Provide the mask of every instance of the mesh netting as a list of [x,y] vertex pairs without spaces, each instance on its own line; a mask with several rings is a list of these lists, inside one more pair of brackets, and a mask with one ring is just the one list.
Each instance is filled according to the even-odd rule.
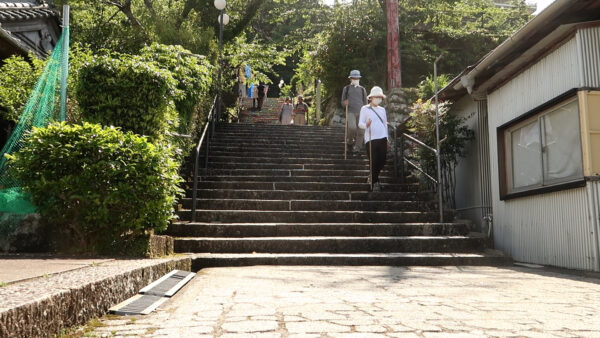
[[33,127],[40,127],[48,125],[52,121],[64,121],[66,117],[66,81],[68,73],[68,64],[69,28],[64,26],[63,32],[47,62],[43,72],[37,82],[33,91],[30,95],[20,119],[10,137],[2,149],[2,155],[0,159],[0,213],[27,214],[34,212],[36,208],[29,202],[29,196],[21,190],[21,186],[19,182],[13,175],[5,154],[12,154],[18,151],[23,145],[23,139]]

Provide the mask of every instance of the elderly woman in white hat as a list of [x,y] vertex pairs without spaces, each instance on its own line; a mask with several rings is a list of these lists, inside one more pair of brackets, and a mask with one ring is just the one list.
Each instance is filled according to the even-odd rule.
[[[379,182],[379,175],[386,162],[388,146],[388,137],[387,116],[385,108],[381,107],[380,104],[386,96],[383,94],[383,90],[380,87],[376,86],[371,89],[370,93],[367,97],[371,102],[361,108],[359,121],[358,125],[360,129],[365,129],[364,140],[369,158],[371,162],[371,179],[373,191],[381,191],[381,186]],[[368,153],[371,149],[372,153]]]

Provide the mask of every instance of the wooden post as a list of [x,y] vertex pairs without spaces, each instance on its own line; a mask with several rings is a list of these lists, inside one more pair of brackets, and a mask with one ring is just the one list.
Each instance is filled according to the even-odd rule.
[[386,0],[387,31],[387,60],[388,76],[387,89],[388,91],[394,88],[402,88],[401,77],[401,65],[399,43],[399,34],[398,11],[398,0]]

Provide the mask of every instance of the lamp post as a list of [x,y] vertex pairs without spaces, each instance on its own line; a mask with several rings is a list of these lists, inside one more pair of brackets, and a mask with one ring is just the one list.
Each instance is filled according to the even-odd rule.
[[219,23],[219,54],[218,61],[219,65],[218,82],[218,100],[219,100],[217,108],[217,121],[221,120],[222,102],[222,50],[223,30],[223,26],[228,24],[229,20],[229,16],[223,12],[226,6],[226,0],[215,0],[214,5],[220,12],[218,19]]

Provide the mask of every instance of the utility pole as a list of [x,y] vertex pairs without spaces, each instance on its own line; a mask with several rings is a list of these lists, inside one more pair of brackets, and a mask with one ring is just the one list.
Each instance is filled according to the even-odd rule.
[[389,91],[395,88],[402,88],[401,77],[401,65],[399,43],[399,33],[398,10],[398,0],[386,0],[387,31],[387,67],[388,73],[387,90]]

